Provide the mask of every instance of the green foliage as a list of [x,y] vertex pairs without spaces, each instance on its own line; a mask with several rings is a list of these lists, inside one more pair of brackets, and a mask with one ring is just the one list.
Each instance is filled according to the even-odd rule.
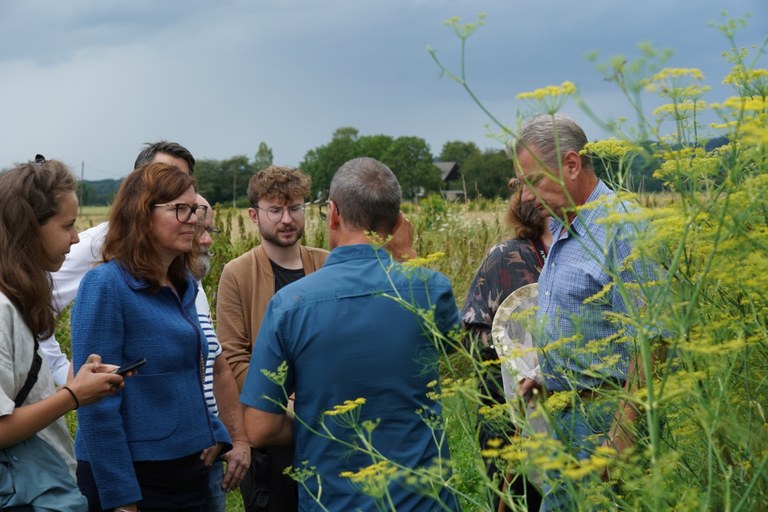
[[481,153],[479,152],[469,157],[461,168],[463,178],[468,197],[473,198],[484,197],[488,198],[505,197],[509,195],[508,183],[515,174],[512,162],[503,150],[487,149]]
[[273,164],[273,151],[265,142],[261,142],[257,151],[255,155],[254,160],[252,167],[257,172],[266,168]]
[[198,185],[198,191],[212,204],[218,203],[236,205],[239,197],[243,199],[246,195],[248,180],[257,171],[249,162],[247,157],[242,155],[223,160],[197,160],[195,168],[195,175]]
[[358,155],[357,150],[358,131],[354,128],[344,127],[335,131],[329,144],[308,151],[299,167],[312,178],[312,193],[314,198],[327,197],[327,193],[330,186],[330,182],[337,169],[345,162]]
[[480,154],[480,150],[474,142],[450,141],[444,144],[438,159],[443,162],[456,162],[461,168],[466,160],[476,155]]
[[428,145],[423,139],[416,137],[404,137],[396,138],[379,159],[391,168],[401,185],[404,197],[409,198],[414,198],[423,193],[439,190],[441,182],[440,171],[433,163],[433,159]]
[[[644,45],[639,63],[616,57],[601,68],[626,96],[638,126],[625,128],[625,120],[603,122],[630,151],[606,142],[590,149],[605,172],[604,176],[620,190],[637,187],[635,166],[652,166],[644,157],[655,160],[653,177],[672,193],[640,196],[639,203],[645,206],[636,217],[608,219],[608,227],[614,222],[642,222],[648,225],[638,241],[635,257],[655,263],[663,272],[662,278],[641,286],[616,280],[618,290],[641,305],[615,320],[634,327],[633,351],[644,366],[646,385],[634,391],[606,390],[598,399],[624,399],[642,414],[637,426],[626,426],[637,437],[633,448],[619,455],[609,447],[580,462],[570,451],[547,436],[503,436],[480,452],[476,442],[476,418],[510,426],[512,421],[507,404],[483,408],[479,405],[487,391],[477,387],[488,366],[462,347],[460,332],[451,338],[457,352],[442,359],[441,394],[454,474],[418,474],[427,483],[450,486],[461,498],[465,510],[491,510],[490,497],[498,492],[495,480],[484,475],[484,459],[493,459],[511,473],[548,478],[547,470],[557,469],[571,492],[574,510],[762,510],[768,502],[768,297],[765,278],[768,267],[768,70],[756,68],[748,50],[734,43],[740,20],[726,20],[720,28],[732,46],[727,56],[734,68],[724,81],[734,86],[735,96],[709,106],[723,121],[710,128],[731,142],[717,149],[701,144],[712,136],[698,123],[699,110],[688,103],[701,92],[695,70],[679,68],[662,69],[660,64],[668,54]],[[484,197],[466,204],[447,203],[432,194],[420,203],[402,205],[415,227],[417,253],[429,257],[417,262],[447,274],[461,304],[473,275],[489,247],[507,236],[499,220],[507,204]],[[215,243],[214,269],[204,284],[213,302],[222,265],[259,242],[240,211],[218,207],[217,223],[225,232]],[[342,162],[356,155],[352,149],[364,138],[366,151],[378,151],[395,141],[385,136],[359,137],[353,128],[335,133],[333,152]],[[557,393],[538,403],[536,413],[546,417],[576,399],[571,393]],[[324,226],[310,208],[305,241],[311,245],[324,244]],[[661,93],[671,106],[649,117],[641,108],[645,93]],[[390,468],[382,461],[368,473],[356,475],[362,484],[381,483],[363,477],[386,477]],[[449,22],[464,43],[478,26]],[[520,509],[522,497],[500,496],[510,509]],[[569,88],[556,87],[527,97],[563,94]],[[667,349],[667,356],[654,366],[650,355]],[[516,426],[530,433],[530,423],[524,418]],[[551,97],[541,105],[547,108],[562,103]],[[450,75],[470,92],[463,75]],[[59,330],[60,340],[68,348],[67,330]],[[607,469],[607,482],[595,477]],[[757,47],[752,53],[760,57],[765,47]],[[330,159],[316,154],[315,164]],[[238,511],[239,500],[227,506]],[[664,333],[664,344],[655,334]]]
[[[735,67],[723,82],[732,84],[737,95],[715,104],[704,105],[701,71],[690,68],[661,68],[669,54],[642,44],[642,56],[634,62],[618,56],[601,67],[607,78],[619,86],[637,119],[637,127],[625,128],[626,120],[597,122],[614,133],[617,139],[596,143],[587,151],[597,160],[602,176],[618,190],[638,189],[640,179],[653,170],[652,178],[676,194],[660,202],[657,197],[642,197],[639,203],[656,205],[636,216],[606,219],[607,227],[617,222],[642,222],[646,227],[638,238],[636,258],[655,264],[663,272],[661,278],[641,285],[624,282],[616,274],[614,288],[638,307],[615,320],[634,328],[633,352],[642,364],[645,384],[634,391],[603,391],[600,400],[624,400],[640,412],[640,422],[622,425],[634,438],[634,446],[618,454],[610,445],[582,461],[547,437],[502,437],[481,455],[506,463],[513,473],[542,476],[567,486],[573,510],[610,509],[643,510],[761,510],[768,501],[768,424],[764,404],[768,403],[768,350],[765,337],[768,314],[764,276],[768,267],[768,180],[764,172],[768,157],[768,70],[754,67],[766,44],[753,50],[753,58],[747,62],[750,51],[734,42],[741,21],[727,20],[720,27],[733,48],[725,55]],[[566,97],[575,97],[588,114],[593,116],[570,83],[518,95],[549,114],[561,107]],[[536,413],[546,416],[573,402],[574,396],[558,392],[538,404]],[[641,106],[648,93],[657,94],[669,102],[648,115]],[[706,130],[699,121],[703,108],[710,108],[723,120]],[[480,409],[484,417],[509,422],[509,412],[503,404],[500,411]],[[447,365],[450,377],[480,375],[480,367],[468,373]],[[721,135],[730,143],[717,148],[703,142]],[[462,389],[460,394],[472,402],[471,388]],[[474,28],[458,32],[463,43]],[[667,353],[654,365],[652,354]],[[561,472],[556,476],[545,472],[554,468]],[[605,471],[607,481],[594,477]],[[518,426],[528,428],[526,419]]]
[[110,205],[122,181],[123,180],[107,179],[102,180],[95,180],[82,182],[82,193],[78,191],[80,203],[84,205]]
[[313,197],[326,197],[332,177],[341,165],[351,159],[359,157],[370,157],[381,161],[390,167],[399,180],[406,198],[413,198],[424,192],[437,191],[440,187],[440,172],[432,163],[432,155],[426,142],[422,138],[405,136],[396,138],[384,135],[359,136],[357,129],[349,127],[336,129],[329,144],[310,150],[306,155],[300,165],[301,169],[312,177],[312,185]]
[[217,289],[222,270],[225,264],[259,244],[258,231],[253,229],[249,229],[251,222],[243,213],[241,209],[224,208],[217,204],[214,208],[215,216],[215,224],[221,231],[214,240],[211,250],[212,254],[211,269],[208,275],[204,278],[203,283],[211,308],[212,317],[215,321]]

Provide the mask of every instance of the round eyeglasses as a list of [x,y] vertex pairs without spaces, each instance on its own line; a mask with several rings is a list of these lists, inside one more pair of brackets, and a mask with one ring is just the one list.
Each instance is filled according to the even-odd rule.
[[286,207],[278,207],[274,206],[264,207],[256,206],[256,208],[265,211],[268,219],[273,222],[279,222],[283,219],[285,211],[287,210],[291,219],[295,221],[303,220],[305,212],[305,204],[300,204]]
[[203,222],[206,218],[208,207],[205,205],[195,205],[184,203],[163,203],[159,204],[154,204],[153,207],[171,207],[175,208],[176,221],[183,223],[188,223],[194,213],[196,215],[198,223]]

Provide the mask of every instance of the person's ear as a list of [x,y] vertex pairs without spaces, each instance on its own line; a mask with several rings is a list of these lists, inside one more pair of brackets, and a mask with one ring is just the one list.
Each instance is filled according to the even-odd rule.
[[341,219],[338,208],[335,202],[331,200],[328,204],[328,227],[332,229],[336,229],[340,226]]
[[248,214],[252,222],[258,225],[259,223],[258,215],[258,211],[254,208],[250,207],[249,209],[248,207]]
[[573,179],[579,174],[582,168],[582,163],[580,155],[575,151],[567,151],[563,156],[563,173],[564,177],[568,178]]

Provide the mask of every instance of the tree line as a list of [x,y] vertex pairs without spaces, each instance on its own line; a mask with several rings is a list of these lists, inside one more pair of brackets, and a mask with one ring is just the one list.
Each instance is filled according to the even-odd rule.
[[[355,127],[341,127],[335,130],[327,144],[309,150],[297,167],[312,177],[312,201],[325,200],[333,174],[345,162],[353,158],[364,156],[376,158],[389,166],[400,181],[405,199],[412,200],[450,190],[460,190],[467,199],[506,197],[508,193],[507,185],[514,172],[512,163],[503,149],[489,148],[482,150],[473,142],[455,141],[446,142],[437,156],[433,155],[426,141],[417,136],[361,135]],[[261,142],[254,156],[238,155],[222,160],[197,160],[195,173],[200,193],[212,203],[238,207],[247,207],[247,183],[252,175],[273,163],[273,152],[266,142]],[[652,157],[634,158],[627,182],[630,189],[652,192],[662,191],[662,182],[652,177],[659,163]],[[85,205],[110,205],[121,180],[86,181],[82,185],[81,203]],[[440,170],[433,164],[437,162],[455,162],[458,166],[459,178],[452,181],[443,181]],[[609,177],[614,170],[605,161],[595,161],[596,170],[601,177]],[[648,151],[643,154],[651,153],[652,143],[648,143]]]

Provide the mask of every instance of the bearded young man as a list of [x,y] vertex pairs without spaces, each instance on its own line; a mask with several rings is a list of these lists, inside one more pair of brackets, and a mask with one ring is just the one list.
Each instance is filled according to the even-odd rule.
[[[299,244],[305,228],[305,199],[309,196],[311,179],[297,168],[270,166],[258,172],[249,180],[248,195],[251,206],[248,210],[249,217],[258,227],[262,243],[228,263],[222,271],[217,296],[217,335],[241,392],[250,363],[253,345],[270,299],[281,288],[319,269],[325,262],[328,252],[322,249],[303,246]],[[298,510],[298,486],[289,476],[283,475],[283,469],[293,463],[293,447],[287,446],[252,449],[250,470],[240,487],[246,512]]]

